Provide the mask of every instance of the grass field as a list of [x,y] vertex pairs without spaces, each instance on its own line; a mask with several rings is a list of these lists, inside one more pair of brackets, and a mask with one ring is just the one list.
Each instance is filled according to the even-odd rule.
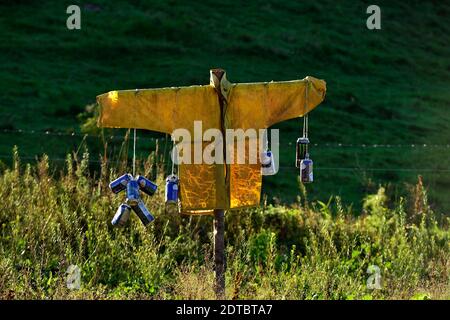
[[[439,209],[446,210],[450,207],[447,195],[450,179],[448,154],[450,139],[449,85],[450,27],[448,23],[450,7],[446,2],[402,2],[382,1],[378,3],[382,10],[382,30],[370,31],[366,28],[367,4],[350,1],[306,1],[302,2],[250,1],[238,8],[233,3],[206,1],[195,3],[179,1],[92,1],[88,4],[79,2],[82,12],[82,30],[69,31],[66,27],[66,4],[56,1],[2,1],[0,23],[0,84],[1,88],[0,113],[0,154],[2,161],[10,163],[12,146],[19,145],[24,162],[44,153],[58,160],[81,145],[82,136],[45,135],[44,132],[80,132],[80,120],[76,117],[88,105],[94,103],[96,95],[114,89],[144,88],[208,83],[210,67],[225,67],[232,82],[244,82],[297,79],[309,75],[325,79],[328,86],[326,101],[310,114],[310,140],[319,145],[311,150],[316,169],[316,183],[308,190],[311,198],[325,201],[332,195],[340,195],[345,203],[361,208],[363,194],[376,191],[379,184],[390,184],[388,196],[397,197],[405,192],[405,183],[413,183],[421,173],[430,191],[430,203]],[[264,191],[271,201],[289,203],[296,200],[296,170],[292,167],[295,150],[293,143],[300,134],[300,120],[292,120],[278,126],[281,130],[281,170],[277,176],[264,179]],[[102,151],[98,138],[87,138],[93,161]],[[142,158],[156,147],[153,141],[143,140],[138,145]],[[361,144],[402,145],[394,147],[362,147]],[[109,143],[112,152],[122,142],[116,139]],[[161,137],[157,134],[139,132],[140,136]],[[17,133],[18,129],[35,131],[35,133]],[[351,147],[338,147],[338,143],[355,145]],[[112,134],[120,136],[125,132],[116,130]],[[411,143],[428,147],[411,147]],[[98,169],[98,163],[93,162],[93,169]]]
[[[88,170],[88,155],[84,154],[83,159],[68,157],[64,171],[57,180],[50,174],[48,159],[44,157],[37,166],[21,166],[17,154],[12,169],[6,170],[0,177],[0,196],[3,200],[3,208],[0,212],[0,299],[214,299],[212,263],[212,218],[207,216],[197,217],[177,215],[164,210],[164,189],[160,188],[155,196],[145,198],[146,204],[157,219],[146,229],[134,214],[125,228],[114,228],[108,223],[123,198],[108,191],[108,181],[117,175],[116,170],[104,163],[101,176],[93,179]],[[227,253],[226,284],[226,299],[450,299],[450,219],[435,212],[429,207],[426,192],[419,182],[413,193],[397,202],[389,201],[383,188],[363,200],[364,213],[355,218],[355,213],[343,207],[340,199],[336,198],[328,203],[309,202],[303,188],[297,190],[302,199],[291,207],[271,206],[231,212],[226,215],[225,234]],[[77,290],[69,290],[66,285],[67,276],[66,272],[72,264],[81,269],[81,287]],[[374,283],[370,278],[378,267],[379,273],[378,290],[366,285]],[[149,174],[152,170],[152,162],[147,162],[140,171]],[[157,183],[162,187],[164,177],[158,173]]]

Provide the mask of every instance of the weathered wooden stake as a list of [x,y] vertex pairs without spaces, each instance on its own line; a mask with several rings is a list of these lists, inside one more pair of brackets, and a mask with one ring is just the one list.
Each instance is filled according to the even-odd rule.
[[[224,219],[225,211],[222,209],[216,209],[214,212],[214,252],[215,274],[215,282],[214,287],[217,300],[218,299],[225,299],[225,254],[224,231]],[[226,78],[226,73],[224,69],[210,69],[210,82],[213,86],[218,94],[221,116],[221,131],[224,138],[226,137],[225,130],[227,126],[225,116],[226,112],[228,95],[230,88],[230,84]],[[225,184],[229,187],[229,165],[226,165],[225,169]],[[223,152],[224,159],[226,159],[226,152],[224,147]]]
[[214,212],[214,252],[215,274],[215,283],[214,287],[217,300],[218,299],[225,299],[225,254],[224,231],[224,210],[216,209]]

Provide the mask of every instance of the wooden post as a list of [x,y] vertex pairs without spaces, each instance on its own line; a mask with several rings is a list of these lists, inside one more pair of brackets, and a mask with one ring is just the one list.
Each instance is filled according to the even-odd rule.
[[[214,253],[215,275],[215,281],[214,288],[217,299],[225,299],[225,254],[224,231],[224,220],[225,210],[221,209],[216,209],[214,212]],[[225,130],[227,126],[225,117],[226,113],[228,94],[230,90],[230,84],[226,77],[226,73],[224,69],[210,69],[210,82],[218,95],[221,115],[221,130],[224,140],[224,144],[226,147],[226,140]],[[229,165],[225,164],[225,182],[226,186],[229,186]],[[226,160],[226,152],[224,146],[223,151],[223,159]]]
[[215,282],[214,287],[217,300],[218,299],[225,299],[225,254],[224,231],[224,210],[216,209],[214,212],[214,252],[215,274]]

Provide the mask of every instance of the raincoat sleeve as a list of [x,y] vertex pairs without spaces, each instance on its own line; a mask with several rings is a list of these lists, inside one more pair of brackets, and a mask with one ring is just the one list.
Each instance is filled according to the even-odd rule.
[[313,109],[322,102],[325,96],[326,88],[326,82],[309,76],[304,79],[300,80],[277,82],[246,83],[233,85],[230,96],[229,111],[229,116],[232,120],[234,127],[246,129],[253,128],[267,128],[279,122],[303,116]]
[[218,118],[211,114],[217,109],[213,107],[218,104],[218,100],[213,88],[208,85],[206,86],[196,86],[172,88],[152,89],[144,89],[113,91],[97,96],[97,101],[100,107],[100,111],[98,122],[98,127],[119,128],[132,128],[143,129],[171,134],[175,129],[180,128],[187,129],[193,133],[193,125],[195,120],[202,120],[206,126],[213,125],[214,120]]
[[324,99],[326,91],[326,85],[325,81],[311,77],[307,77],[302,80],[298,80],[282,82],[270,82],[265,86],[267,87],[263,105],[265,116],[265,126],[269,127],[276,123],[294,118],[301,117],[305,115],[321,103]]

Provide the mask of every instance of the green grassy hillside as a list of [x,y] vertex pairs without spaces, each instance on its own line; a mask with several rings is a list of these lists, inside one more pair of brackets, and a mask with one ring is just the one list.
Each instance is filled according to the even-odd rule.
[[[47,135],[43,132],[80,132],[80,122],[76,116],[88,105],[94,103],[96,95],[110,90],[200,84],[208,84],[210,67],[221,67],[227,70],[231,82],[243,82],[298,79],[308,75],[326,79],[328,87],[326,101],[310,114],[310,140],[318,145],[310,150],[316,167],[316,182],[308,188],[309,198],[327,200],[330,195],[341,195],[344,202],[359,206],[363,195],[376,190],[379,183],[390,184],[386,190],[394,197],[403,192],[406,183],[414,182],[421,173],[430,191],[431,203],[441,208],[450,208],[447,191],[450,186],[449,136],[450,70],[450,5],[442,1],[402,1],[395,4],[391,1],[377,1],[382,11],[382,30],[369,31],[366,27],[368,1],[249,1],[241,5],[231,2],[204,1],[197,3],[182,1],[103,1],[77,2],[82,10],[82,30],[66,30],[66,3],[58,1],[22,1],[1,2],[0,29],[0,156],[2,161],[8,162],[13,145],[18,145],[24,160],[46,153],[53,159],[64,158],[65,154],[79,147],[83,137],[77,135]],[[293,165],[295,150],[293,143],[300,134],[300,120],[281,123],[281,169],[278,175],[264,180],[264,192],[284,202],[294,202],[298,193],[296,171]],[[155,146],[152,140],[139,140],[140,156],[146,156]],[[93,155],[102,152],[98,138],[86,138]],[[377,147],[363,147],[363,145],[392,145]],[[152,137],[161,137],[156,134],[145,134]]]
[[[155,195],[143,198],[156,220],[145,228],[134,213],[123,228],[113,227],[109,222],[124,196],[111,194],[108,182],[119,173],[105,163],[100,178],[91,178],[88,169],[89,156],[85,153],[81,159],[68,157],[62,176],[55,178],[49,171],[49,160],[45,157],[36,165],[21,166],[17,154],[12,167],[0,175],[0,196],[4,204],[0,214],[0,299],[214,299],[213,285],[213,229],[211,216],[180,216],[164,210],[164,188],[159,188]],[[450,299],[450,217],[444,219],[429,207],[426,191],[418,184],[414,195],[395,203],[389,202],[383,188],[363,199],[364,214],[355,217],[355,212],[343,208],[339,198],[329,204],[309,204],[306,200],[292,208],[272,205],[230,212],[225,220],[226,258],[226,299]],[[66,283],[68,267],[78,265],[80,272],[80,289],[69,290]],[[378,290],[371,288],[369,270],[378,267],[380,278]],[[159,186],[164,185],[164,176],[159,175],[156,180]],[[138,170],[147,173],[151,169],[148,163]],[[405,205],[407,201],[417,204],[411,208]]]

